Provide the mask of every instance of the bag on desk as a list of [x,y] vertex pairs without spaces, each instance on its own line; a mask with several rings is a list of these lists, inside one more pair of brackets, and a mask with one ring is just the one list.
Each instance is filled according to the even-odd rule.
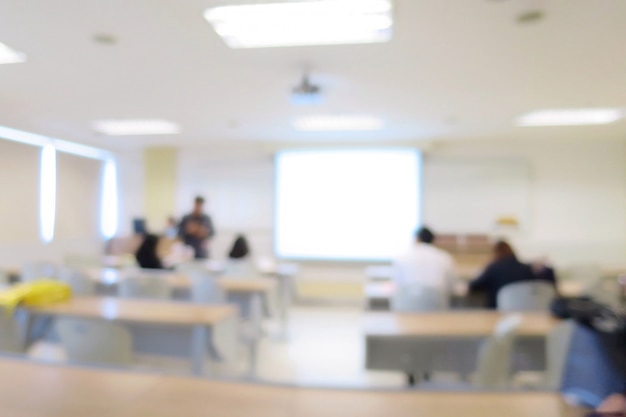
[[66,284],[58,281],[46,279],[42,279],[37,281],[16,285],[4,291],[0,292],[0,309],[5,311],[10,312],[19,305],[32,306],[30,307],[42,306],[69,300],[72,294],[71,288]]

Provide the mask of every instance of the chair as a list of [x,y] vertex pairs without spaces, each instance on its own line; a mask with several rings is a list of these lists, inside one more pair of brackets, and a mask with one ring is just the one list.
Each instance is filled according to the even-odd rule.
[[219,286],[215,278],[209,273],[198,271],[191,271],[189,275],[191,282],[191,297],[193,302],[200,303],[217,304],[225,302],[225,296],[222,290]]
[[121,297],[130,298],[166,299],[171,299],[172,291],[168,283],[164,277],[154,276],[140,276],[138,277],[127,277],[120,281],[118,290]]
[[522,321],[522,317],[516,314],[504,317],[497,323],[492,334],[480,344],[478,351],[475,371],[471,379],[471,383],[461,382],[453,382],[431,381],[420,384],[420,388],[431,390],[440,390],[445,389],[457,391],[480,390],[497,390],[509,388],[511,380],[511,362],[516,332]]
[[22,339],[19,328],[14,316],[0,309],[0,352],[19,353],[23,352],[23,347]]
[[10,286],[11,285],[8,274],[5,272],[1,270],[0,271],[0,290],[1,290]]
[[561,323],[549,333],[546,339],[546,361],[547,369],[544,384],[546,389],[553,390],[558,390],[561,388],[563,376],[570,346],[575,326],[575,322],[571,320]]
[[24,264],[22,268],[21,275],[21,280],[24,282],[30,282],[42,278],[47,278],[52,279],[57,278],[58,270],[57,265],[51,262],[43,261],[41,262],[29,262]]
[[432,311],[446,310],[449,309],[450,303],[449,296],[443,291],[438,289],[426,287],[398,287],[395,292],[391,300],[391,311],[409,312]]
[[521,324],[522,320],[521,315],[508,315],[498,322],[493,334],[486,340],[482,344],[479,349],[474,385],[482,389],[502,389],[508,387],[511,379],[511,360],[516,331]]
[[104,365],[129,366],[132,362],[132,338],[128,329],[119,324],[105,321],[79,318],[58,318],[56,324],[56,329],[69,361],[83,363],[92,363]]
[[71,287],[73,295],[87,296],[96,295],[96,283],[87,276],[79,271],[70,268],[64,267],[59,270],[59,278]]
[[551,283],[544,281],[525,281],[506,285],[498,292],[497,301],[498,310],[503,311],[548,311],[551,303],[556,295],[556,291]]

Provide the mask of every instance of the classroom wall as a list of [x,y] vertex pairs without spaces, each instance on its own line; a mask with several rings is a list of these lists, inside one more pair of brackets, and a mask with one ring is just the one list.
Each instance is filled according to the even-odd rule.
[[517,142],[502,142],[454,143],[435,149],[425,157],[432,162],[462,160],[466,161],[497,160],[507,160],[527,164],[529,170],[528,203],[525,223],[522,222],[519,232],[510,233],[510,237],[518,246],[522,254],[528,257],[545,255],[562,265],[573,265],[587,263],[622,266],[626,264],[626,141],[590,138],[586,140],[541,140]]
[[177,171],[177,149],[170,147],[151,147],[144,150],[144,186],[145,216],[147,223],[148,230],[156,232],[162,232],[166,225],[166,219],[174,214],[176,203]]
[[[496,233],[492,227],[463,208],[467,195],[462,187],[458,187],[457,201],[452,212],[450,206],[455,196],[440,189],[455,190],[450,185],[450,176],[441,176],[442,167],[451,166],[463,173],[475,165],[480,172],[500,172],[517,192],[509,193],[511,198],[522,192],[524,205],[520,210],[520,231],[505,233],[516,245],[524,258],[547,256],[559,266],[571,266],[588,263],[597,263],[607,266],[621,266],[626,264],[626,146],[624,140],[583,140],[497,141],[448,142],[436,145],[424,154],[424,192],[424,198],[429,200],[424,215],[424,223],[437,218],[437,227],[443,231],[454,232],[441,224],[442,217],[434,214],[443,211],[455,216],[454,228],[461,232]],[[214,257],[223,257],[236,233],[244,231],[250,238],[257,255],[273,255],[273,157],[269,154],[239,154],[235,151],[225,154],[194,149],[180,151],[179,156],[177,215],[189,210],[194,194],[204,194],[210,199],[208,209],[214,218],[218,234],[213,243]],[[353,264],[319,263],[306,268],[310,277],[322,275],[332,278],[362,278],[362,265]],[[491,195],[499,190],[491,181]]]
[[177,199],[177,217],[181,217],[191,211],[194,196],[200,195],[206,198],[206,209],[210,213],[218,234],[212,242],[211,252],[213,257],[224,258],[237,233],[245,233],[258,256],[273,256],[274,192],[274,161],[271,154],[261,155],[243,150],[217,153],[190,149],[179,151]]
[[[99,198],[102,162],[61,153],[57,153],[57,218],[54,241],[46,245],[39,241],[39,156],[40,148],[12,142],[0,140],[0,188],[4,197],[0,206],[0,268],[19,268],[25,261],[42,260],[62,261],[67,255],[79,255],[89,257],[97,257],[103,253],[104,244],[99,234]],[[120,234],[130,234],[130,218],[143,215],[143,159],[140,151],[117,154],[120,197]]]

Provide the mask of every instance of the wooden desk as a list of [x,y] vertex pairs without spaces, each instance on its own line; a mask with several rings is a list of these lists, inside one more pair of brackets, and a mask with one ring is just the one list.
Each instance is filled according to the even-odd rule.
[[218,382],[177,377],[58,366],[0,359],[0,375],[6,376],[0,380],[0,401],[4,417],[142,417],[146,416],[165,417],[182,415],[192,417],[216,416],[281,417],[326,417],[338,414],[371,417],[389,416],[400,417],[426,416],[431,417],[539,417],[579,417],[584,412],[568,407],[557,393],[440,393],[405,391],[387,392],[316,389]]
[[[463,311],[463,312],[403,313],[367,313],[363,319],[363,328],[366,336],[385,337],[422,337],[445,338],[458,338],[467,337],[478,338],[487,337],[492,334],[497,322],[508,314],[494,311]],[[518,336],[539,337],[544,337],[560,322],[547,313],[522,313],[522,322],[517,332]]]
[[[363,318],[363,330],[366,346],[366,368],[373,370],[391,370],[409,372],[449,371],[468,375],[474,370],[478,349],[482,341],[493,333],[496,324],[505,314],[494,311],[451,311],[453,312],[419,313],[368,313]],[[533,360],[524,362],[518,370],[541,370],[544,366],[544,347],[545,337],[559,322],[546,313],[523,313],[521,325],[517,333],[516,351],[524,352]]]
[[100,319],[121,322],[155,324],[195,326],[195,325],[210,326],[236,314],[236,309],[229,305],[204,305],[163,301],[152,301],[106,297],[75,297],[69,301],[42,307],[31,307],[27,310],[35,314]]
[[151,301],[115,298],[89,297],[75,297],[70,301],[42,307],[35,307],[25,308],[31,317],[40,316],[74,317],[131,323],[170,326],[185,326],[193,328],[191,359],[193,372],[197,375],[204,375],[204,363],[209,341],[208,328],[213,328],[236,317],[236,308],[229,305],[204,305],[163,301]]

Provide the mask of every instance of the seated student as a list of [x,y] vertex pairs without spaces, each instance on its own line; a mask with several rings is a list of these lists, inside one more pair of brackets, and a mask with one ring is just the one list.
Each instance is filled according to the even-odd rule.
[[165,269],[158,255],[157,251],[159,240],[158,235],[146,234],[142,243],[136,252],[135,256],[137,261],[141,268],[150,269]]
[[229,253],[229,259],[235,259],[239,260],[248,257],[250,251],[248,243],[246,238],[242,235],[238,235],[235,240],[231,249]]
[[236,236],[236,238],[228,255],[228,259],[229,263],[228,268],[228,273],[231,275],[246,275],[252,272],[252,266],[250,262],[250,251],[248,242],[245,236],[240,234]]
[[486,293],[487,299],[487,307],[494,309],[497,307],[497,296],[500,289],[509,284],[518,282],[542,279],[541,275],[536,275],[533,271],[530,266],[519,261],[510,245],[504,241],[498,241],[493,248],[493,260],[479,277],[472,281],[469,288],[470,292],[482,292]]
[[395,260],[393,267],[393,279],[398,291],[403,292],[397,296],[408,299],[412,293],[417,294],[426,290],[439,295],[440,301],[431,300],[433,309],[447,308],[449,302],[449,298],[453,283],[454,275],[454,262],[450,254],[434,246],[435,236],[428,228],[423,227],[417,232],[415,245],[406,254]]

